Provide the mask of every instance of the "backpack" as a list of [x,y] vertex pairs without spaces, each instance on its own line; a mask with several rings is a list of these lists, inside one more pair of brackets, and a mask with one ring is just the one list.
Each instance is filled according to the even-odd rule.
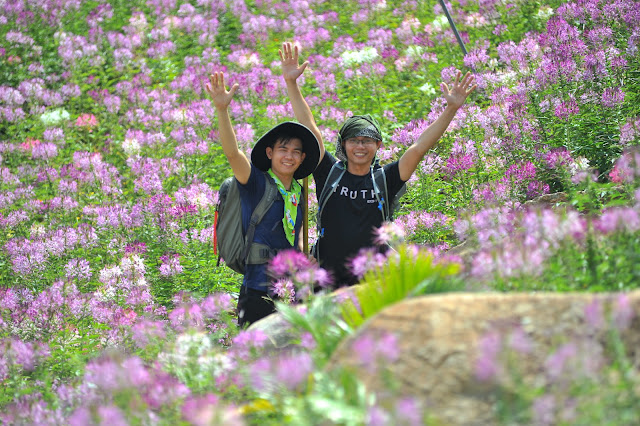
[[214,224],[214,248],[218,253],[218,266],[220,263],[220,259],[224,259],[227,266],[238,273],[244,274],[246,264],[265,264],[275,255],[275,250],[266,245],[253,242],[255,229],[280,194],[275,183],[267,174],[264,194],[252,213],[249,225],[245,234],[243,231],[240,192],[235,177],[227,178],[221,185],[219,191],[219,200],[216,208]]
[[[378,208],[381,212],[383,221],[389,221],[393,220],[393,214],[398,209],[400,204],[399,199],[406,193],[406,183],[403,184],[390,203],[388,199],[388,190],[385,170],[376,160],[371,169],[374,193],[378,202]],[[321,224],[321,218],[322,212],[328,200],[335,190],[346,170],[344,163],[338,160],[332,167],[328,175],[322,192],[318,197],[318,211],[316,217],[317,234],[320,239],[324,234],[324,229]],[[319,260],[318,244],[314,244],[312,254]]]

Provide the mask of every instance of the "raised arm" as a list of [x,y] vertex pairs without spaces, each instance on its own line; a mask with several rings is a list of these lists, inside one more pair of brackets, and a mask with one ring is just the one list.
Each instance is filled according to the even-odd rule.
[[297,79],[304,71],[308,65],[308,61],[299,66],[299,54],[298,47],[288,42],[282,44],[282,50],[278,50],[282,61],[282,71],[290,101],[296,118],[299,122],[307,127],[314,133],[318,140],[320,145],[320,161],[324,157],[325,149],[321,133],[316,123],[311,111],[298,86]]
[[205,88],[213,102],[218,114],[219,137],[224,153],[227,158],[236,178],[241,184],[245,184],[249,179],[251,171],[251,165],[249,160],[244,153],[239,150],[235,133],[231,123],[228,111],[228,107],[238,87],[238,84],[234,84],[229,91],[225,89],[224,76],[222,72],[217,72],[209,76],[209,82]]
[[399,170],[401,179],[407,181],[415,171],[419,163],[425,155],[437,142],[444,133],[458,110],[464,103],[468,95],[476,89],[477,85],[474,84],[474,77],[468,72],[461,80],[461,73],[459,70],[450,90],[444,81],[440,86],[447,104],[446,108],[434,122],[424,130],[415,143],[405,151],[399,161]]

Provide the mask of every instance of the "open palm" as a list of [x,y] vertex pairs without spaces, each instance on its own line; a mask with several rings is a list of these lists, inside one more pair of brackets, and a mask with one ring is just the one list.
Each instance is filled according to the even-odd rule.
[[207,92],[210,96],[214,104],[217,109],[226,109],[229,105],[238,87],[238,84],[234,84],[229,91],[226,91],[223,72],[215,72],[209,76],[209,82],[205,88]]
[[303,73],[307,66],[308,61],[299,66],[299,54],[298,47],[288,42],[282,44],[282,50],[279,51],[280,57],[282,61],[282,72],[285,80],[296,80]]
[[442,83],[441,88],[445,99],[450,106],[459,107],[463,105],[466,99],[477,87],[474,77],[470,73],[466,73],[462,79],[460,78],[462,74],[459,70],[456,75],[455,79],[450,89],[446,83]]

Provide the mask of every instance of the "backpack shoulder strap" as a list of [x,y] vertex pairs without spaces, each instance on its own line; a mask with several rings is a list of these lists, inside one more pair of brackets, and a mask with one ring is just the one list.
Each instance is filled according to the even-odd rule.
[[399,207],[399,200],[406,192],[406,183],[403,183],[399,190],[391,200],[388,194],[388,188],[386,174],[384,167],[380,167],[373,170],[373,175],[374,183],[379,189],[375,191],[380,191],[381,195],[381,200],[380,198],[382,212],[384,221],[392,221],[395,210]]
[[376,195],[380,194],[378,201],[380,203],[379,207],[381,211],[383,217],[383,221],[390,221],[391,217],[388,196],[388,190],[385,169],[384,171],[384,167],[377,167],[372,172],[374,188]]
[[252,245],[256,227],[262,220],[266,213],[272,205],[278,193],[277,187],[269,175],[265,173],[265,191],[260,201],[252,213],[247,231],[245,237],[245,243],[242,258],[246,260]]

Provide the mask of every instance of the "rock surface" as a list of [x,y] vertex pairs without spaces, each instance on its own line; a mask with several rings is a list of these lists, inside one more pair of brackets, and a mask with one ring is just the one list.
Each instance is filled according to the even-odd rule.
[[[507,340],[515,330],[523,331],[531,344],[531,349],[521,357],[518,367],[523,373],[525,382],[538,383],[544,373],[544,361],[554,349],[568,340],[591,342],[589,346],[580,346],[584,351],[581,356],[596,358],[607,335],[602,325],[612,317],[608,313],[617,306],[617,295],[574,293],[565,294],[549,293],[456,293],[409,299],[387,308],[371,319],[354,335],[343,341],[332,357],[331,366],[349,366],[355,368],[370,390],[383,394],[389,390],[389,384],[382,373],[368,374],[354,343],[363,336],[378,338],[392,333],[397,339],[398,359],[385,365],[398,383],[400,394],[416,397],[425,405],[428,412],[447,425],[486,425],[497,424],[494,416],[498,387],[495,381],[479,381],[476,368],[479,357],[479,343],[491,333],[499,332]],[[640,291],[627,294],[631,308],[635,313],[632,322],[621,334],[631,360],[636,366],[640,365]]]

